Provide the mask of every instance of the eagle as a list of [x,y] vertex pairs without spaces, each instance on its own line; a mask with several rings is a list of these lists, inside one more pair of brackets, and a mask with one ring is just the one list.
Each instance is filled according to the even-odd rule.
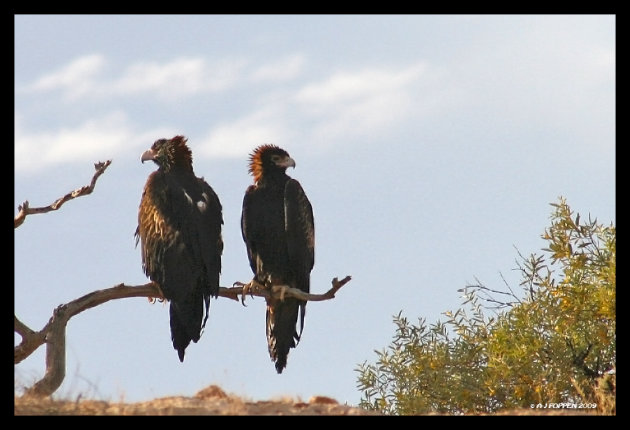
[[223,222],[221,202],[213,189],[202,177],[196,177],[192,164],[192,153],[184,136],[178,135],[170,139],[158,139],[141,157],[142,163],[151,159],[159,168],[150,174],[146,182],[139,205],[138,224],[135,234],[136,244],[141,243],[142,266],[145,274],[158,285],[164,298],[169,301],[171,339],[180,361],[184,361],[185,351],[191,341],[198,342],[205,326],[208,316],[210,297],[218,297],[223,243],[221,230]]
[[[286,174],[287,167],[295,167],[296,163],[284,149],[272,144],[265,144],[257,147],[250,155],[249,164],[249,172],[253,177],[254,183],[247,188],[243,200],[241,220],[241,229],[251,269],[255,275],[252,282],[270,288],[275,285],[285,285],[308,293],[310,289],[310,275],[314,265],[314,222],[312,206],[299,182]],[[280,374],[286,366],[289,350],[296,347],[300,340],[304,324],[306,301],[287,296],[283,300],[271,298],[266,301],[266,333],[269,355],[275,364],[276,372]],[[297,327],[299,315],[299,332]]]

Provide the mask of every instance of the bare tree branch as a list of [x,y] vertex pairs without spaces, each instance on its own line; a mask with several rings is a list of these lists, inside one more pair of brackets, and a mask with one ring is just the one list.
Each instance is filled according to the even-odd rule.
[[[65,377],[65,334],[67,323],[73,316],[111,300],[132,297],[147,297],[153,300],[157,299],[163,301],[164,297],[158,285],[152,282],[143,285],[131,286],[120,284],[110,288],[92,292],[70,302],[57,307],[47,324],[39,331],[33,331],[14,315],[14,331],[20,335],[22,340],[14,349],[14,363],[18,364],[33,353],[41,345],[46,344],[46,371],[44,377],[25,392],[29,395],[49,396],[57,390]],[[239,294],[244,305],[245,294],[264,297],[268,300],[283,300],[288,296],[307,301],[320,301],[332,299],[341,287],[351,280],[350,275],[339,281],[336,277],[332,281],[332,288],[323,294],[309,294],[285,285],[266,288],[252,281],[248,284],[237,283],[241,286],[228,288],[220,287],[218,295],[238,301]],[[82,187],[63,196],[47,207],[30,208],[27,200],[18,207],[19,212],[14,219],[14,228],[19,227],[28,215],[44,213],[57,210],[66,202],[72,199],[92,193],[98,179],[111,163],[111,160],[94,164],[96,171],[89,185]]]
[[265,297],[267,299],[276,299],[283,300],[287,296],[306,301],[320,301],[329,300],[335,297],[335,293],[347,283],[351,280],[351,276],[347,276],[340,281],[335,277],[331,282],[333,287],[323,294],[315,294],[305,293],[304,291],[290,287],[287,285],[275,285],[270,289],[253,280],[247,284],[237,282],[233,285],[239,285],[238,287],[226,288],[221,287],[218,295],[238,300],[238,295],[241,295],[241,300],[244,305],[245,295]]
[[22,341],[14,350],[14,360],[15,364],[19,363],[44,343],[46,343],[46,372],[43,378],[28,390],[26,394],[41,396],[50,396],[61,384],[65,376],[65,330],[67,323],[71,317],[85,310],[99,305],[113,299],[132,297],[151,297],[162,298],[161,293],[157,285],[152,283],[134,287],[121,284],[105,290],[98,290],[83,296],[67,304],[58,306],[54,311],[52,316],[44,328],[38,332],[34,332],[15,317],[15,331],[22,336]]
[[59,209],[64,203],[72,199],[92,193],[95,187],[97,179],[102,175],[111,163],[111,159],[107,161],[95,163],[94,168],[95,166],[96,171],[91,181],[90,185],[87,185],[73,191],[58,199],[50,205],[45,207],[39,207],[33,208],[29,207],[29,202],[25,201],[22,205],[18,206],[19,213],[14,217],[14,228],[19,227],[24,221],[27,215],[46,213],[52,211]]
[[17,364],[27,357],[41,345],[45,342],[45,331],[35,332],[24,324],[14,315],[14,329],[22,338],[20,345],[16,346],[14,354],[15,364]]
[[[46,344],[46,372],[44,377],[27,390],[26,394],[40,396],[49,396],[57,390],[65,377],[65,329],[70,318],[86,310],[102,304],[110,300],[133,297],[147,297],[151,299],[165,300],[157,284],[150,282],[144,285],[132,286],[120,284],[110,288],[96,291],[87,294],[66,304],[58,306],[49,321],[43,329],[37,332],[32,330],[15,317],[14,322],[14,331],[21,335],[22,341],[14,350],[14,363],[18,364],[44,343]],[[263,297],[267,299],[282,300],[286,297],[295,297],[301,300],[310,301],[321,301],[333,299],[337,291],[352,279],[349,275],[340,281],[336,277],[332,281],[332,288],[323,294],[311,294],[286,286],[274,286],[271,290],[254,286],[246,291],[249,295]],[[237,300],[239,295],[243,295],[244,286],[226,288],[219,287],[219,296]]]

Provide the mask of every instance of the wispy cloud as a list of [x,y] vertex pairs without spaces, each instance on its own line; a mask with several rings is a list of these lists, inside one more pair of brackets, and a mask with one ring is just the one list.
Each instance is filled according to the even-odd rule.
[[116,95],[136,94],[140,93],[155,94],[167,99],[183,97],[201,93],[224,91],[230,89],[237,83],[245,65],[245,61],[240,60],[215,62],[211,64],[203,58],[181,58],[161,64],[156,62],[142,62],[133,64],[125,70],[122,76],[111,82],[111,88]]
[[283,144],[291,139],[291,132],[283,120],[286,106],[278,105],[274,105],[262,108],[234,121],[223,124],[210,130],[200,145],[199,155],[203,157],[241,157],[249,153],[255,147],[261,144],[270,143]]
[[148,132],[138,133],[122,112],[114,112],[103,117],[91,119],[74,128],[64,127],[53,131],[30,133],[24,129],[21,116],[17,114],[15,118],[15,173],[25,173],[32,172],[47,166],[73,163],[78,162],[95,162],[118,157],[125,154],[131,155],[148,142],[152,142],[157,136],[174,134],[174,131],[166,128],[155,129]]
[[27,85],[24,89],[29,92],[44,92],[58,90],[65,91],[67,97],[71,99],[77,99],[93,91],[96,85],[96,78],[103,68],[106,62],[104,56],[98,54],[94,54],[78,58],[67,65],[56,71],[46,74],[30,85]]
[[[357,139],[374,140],[407,126],[417,130],[418,123],[430,115],[442,129],[448,129],[457,117],[467,124],[492,131],[518,126],[560,129],[594,140],[602,133],[600,125],[614,120],[614,105],[605,97],[614,81],[615,49],[589,42],[584,35],[579,41],[562,29],[534,29],[524,30],[504,40],[491,35],[492,44],[478,37],[454,57],[429,60],[417,58],[412,62],[374,66],[347,65],[314,74],[309,67],[309,58],[299,53],[292,53],[260,63],[246,57],[209,59],[202,56],[177,57],[166,61],[136,61],[116,69],[104,55],[96,54],[81,57],[25,86],[16,89],[16,100],[28,91],[30,102],[44,95],[51,104],[62,109],[62,100],[72,104],[74,113],[88,98],[102,112],[117,112],[90,119],[90,109],[76,127],[65,124],[44,132],[28,133],[16,114],[16,170],[23,171],[51,164],[98,158],[98,152],[114,154],[127,150],[124,142],[137,141],[140,134],[145,144],[158,137],[182,132],[168,123],[156,131],[150,117],[164,118],[163,105],[174,99],[191,98],[203,101],[205,109],[222,109],[203,98],[204,94],[223,92],[221,102],[229,100],[230,115],[209,129],[203,124],[196,125],[196,135],[204,136],[196,155],[202,157],[242,157],[261,143],[299,142],[305,145],[329,146]],[[136,106],[141,95],[146,106],[141,115],[132,116],[123,110],[130,96]],[[445,113],[456,115],[442,122]],[[189,126],[184,120],[173,124]]]
[[302,72],[305,61],[302,55],[290,55],[263,65],[254,65],[242,58],[211,60],[201,57],[183,57],[164,62],[150,61],[137,61],[119,71],[114,70],[102,54],[90,54],[76,59],[58,70],[46,74],[32,83],[21,87],[17,91],[33,93],[60,91],[65,100],[77,101],[83,97],[99,98],[123,97],[142,94],[154,95],[162,99],[180,98],[195,95],[229,90],[237,86],[249,83],[279,82],[294,78]]
[[433,95],[429,92],[422,94],[422,90],[428,82],[436,78],[427,64],[421,62],[397,68],[369,68],[339,72],[317,82],[307,84],[295,94],[294,102],[315,127],[310,132],[320,136],[320,141],[344,136],[348,137],[367,136],[405,121],[411,116],[416,115],[421,111],[423,105],[433,104]]
[[253,110],[235,120],[217,126],[208,132],[199,155],[217,157],[243,157],[256,146],[265,143],[304,145],[326,147],[345,137],[369,136],[405,120],[417,110],[413,105],[417,103],[415,95],[418,86],[422,81],[426,68],[425,64],[416,64],[398,69],[381,68],[339,72],[317,82],[306,82],[294,92],[287,91],[275,86],[268,87],[268,92],[254,104],[264,106]]
[[319,82],[307,85],[297,93],[296,98],[298,102],[324,106],[357,101],[362,101],[377,94],[401,90],[407,85],[418,79],[426,66],[422,64],[417,64],[399,70],[391,69],[367,69],[359,71],[348,71],[337,73]]
[[[413,101],[413,86],[421,79],[426,68],[425,64],[415,64],[408,67],[352,70],[340,72],[314,82],[305,81],[296,91],[287,92],[281,83],[301,76],[307,60],[301,55],[291,55],[252,67],[244,60],[217,61],[212,68],[204,58],[180,58],[165,62],[136,62],[123,69],[120,75],[108,80],[103,78],[106,61],[102,56],[94,55],[78,59],[62,69],[42,77],[29,88],[33,91],[61,91],[77,104],[82,96],[116,97],[147,93],[156,94],[165,99],[215,91],[229,91],[249,84],[258,89],[256,99],[244,100],[244,106],[263,106],[248,110],[242,116],[215,126],[207,132],[198,152],[199,157],[241,157],[257,145],[270,142],[286,142],[297,136],[303,142],[312,139],[321,143],[340,136],[368,134],[405,118]],[[120,112],[96,119],[87,120],[75,129],[65,128],[49,133],[28,136],[19,126],[16,142],[16,168],[22,170],[34,165],[23,155],[33,150],[44,151],[38,165],[82,160],[94,157],[96,149],[111,154],[123,149],[122,142],[129,140],[133,130],[141,129],[140,125],[130,124],[124,114]],[[85,145],[79,143],[93,140],[98,135],[98,145]],[[313,124],[313,128],[305,132],[304,123]]]

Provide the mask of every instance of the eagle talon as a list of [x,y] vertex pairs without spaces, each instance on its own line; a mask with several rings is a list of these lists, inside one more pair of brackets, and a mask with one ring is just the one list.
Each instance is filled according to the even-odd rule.
[[[245,301],[246,296],[249,292],[251,289],[251,285],[253,281],[246,284],[242,284],[241,302],[243,306],[246,306]],[[250,292],[250,296],[252,296]]]
[[234,282],[235,283],[232,285],[237,285],[242,287],[241,297],[241,301],[243,306],[246,306],[245,302],[245,298],[248,293],[252,299],[254,296],[252,291],[257,288],[259,288],[262,286],[256,280],[252,279],[253,280],[248,283],[243,283],[238,281]]

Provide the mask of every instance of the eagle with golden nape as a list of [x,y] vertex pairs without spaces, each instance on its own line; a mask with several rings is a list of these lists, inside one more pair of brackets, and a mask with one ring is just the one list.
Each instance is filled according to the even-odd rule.
[[184,136],[179,135],[169,139],[158,139],[141,157],[142,162],[153,161],[159,168],[148,176],[142,195],[138,215],[138,225],[135,233],[136,245],[140,242],[143,269],[146,275],[159,286],[163,296],[169,303],[171,340],[181,362],[183,362],[186,349],[190,343],[199,341],[207,320],[211,297],[218,297],[223,243],[221,231],[223,223],[221,202],[213,189],[202,177],[195,176],[192,163],[192,153]]
[[[256,147],[249,159],[249,172],[253,177],[254,183],[247,188],[243,200],[241,220],[241,229],[251,269],[254,274],[253,282],[269,289],[279,284],[310,293],[310,275],[314,265],[314,222],[312,206],[299,182],[286,174],[287,168],[296,166],[295,162],[284,149],[272,144],[266,144]],[[306,302],[293,297],[273,298],[267,299],[266,316],[266,334],[269,353],[278,374],[286,368],[289,350],[296,347],[300,340],[304,324]]]

